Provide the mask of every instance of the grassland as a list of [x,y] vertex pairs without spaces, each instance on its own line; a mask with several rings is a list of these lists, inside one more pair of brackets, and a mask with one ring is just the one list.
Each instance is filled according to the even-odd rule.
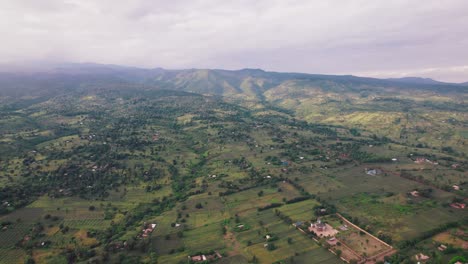
[[[233,103],[237,98],[228,99],[182,92],[123,88],[83,91],[55,97],[20,109],[2,110],[0,138],[0,174],[1,200],[0,263],[23,262],[32,258],[38,263],[94,262],[101,263],[187,263],[188,256],[216,251],[224,256],[217,263],[342,263],[341,259],[313,240],[313,235],[300,232],[291,223],[315,221],[317,217],[323,217],[337,229],[343,224],[332,215],[337,211],[375,236],[383,235],[395,247],[448,223],[465,221],[468,211],[448,206],[454,201],[465,202],[467,197],[466,160],[460,147],[467,140],[462,129],[465,113],[453,116],[455,110],[433,111],[432,119],[427,114],[402,113],[402,102],[379,101],[368,97],[339,93],[311,87],[293,91],[285,84],[265,92],[264,100]],[[375,255],[387,249],[370,236],[351,229],[339,233],[338,238],[360,255]],[[432,239],[446,244],[451,238],[445,230]],[[249,100],[255,97],[252,84],[243,83],[243,89],[249,90]],[[415,190],[428,195],[416,197],[408,194]],[[416,158],[428,159],[432,162],[415,163]],[[406,259],[415,252],[402,250]],[[441,140],[453,147],[442,149]],[[459,247],[462,239],[457,237],[453,243]],[[365,173],[376,168],[376,176]],[[156,224],[156,228],[145,233],[152,224]],[[417,108],[430,109],[418,102]],[[281,100],[285,92],[291,94]]]

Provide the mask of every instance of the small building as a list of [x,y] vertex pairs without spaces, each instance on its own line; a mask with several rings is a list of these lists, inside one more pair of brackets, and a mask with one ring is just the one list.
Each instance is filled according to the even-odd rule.
[[442,244],[438,247],[439,252],[440,251],[445,251],[447,248],[448,247]]
[[450,204],[451,207],[457,209],[464,209],[466,206],[466,204],[462,203],[454,203]]
[[297,227],[304,225],[303,224],[303,222],[301,221],[299,221],[293,224],[296,228]]
[[339,232],[331,226],[325,223],[323,223],[319,218],[316,223],[311,223],[310,227],[308,229],[309,231],[314,233],[319,237],[330,237],[334,236]]
[[426,160],[425,158],[416,158],[416,160],[414,162],[418,164],[424,163]]
[[331,246],[335,246],[338,242],[338,240],[334,237],[333,237],[329,239],[328,238],[327,243]]
[[430,257],[426,255],[422,254],[424,253],[420,253],[415,256],[416,260],[421,261],[425,261],[430,259]]
[[199,255],[195,256],[189,256],[190,259],[195,262],[199,262],[206,261],[207,259],[205,255]]
[[189,260],[191,260],[191,262],[203,262],[207,261],[209,262],[213,261],[217,259],[221,259],[222,257],[222,255],[218,252],[215,251],[214,253],[205,255],[206,254],[202,254],[194,256],[188,256]]
[[366,168],[365,170],[366,174],[373,176],[377,175],[381,173],[381,170],[377,169],[368,169]]
[[322,220],[318,219],[316,223],[311,224],[311,227],[313,227],[318,231],[325,231],[327,229],[327,225],[324,223],[320,221]]
[[452,188],[457,191],[461,190],[460,189],[460,186],[456,185],[453,185]]
[[142,230],[141,237],[144,237],[145,238],[149,236],[154,230],[156,226],[156,224],[152,224],[148,225],[147,224],[143,225],[145,226]]
[[413,190],[415,191],[410,192],[411,195],[415,197],[419,197],[420,195],[418,191],[417,190]]

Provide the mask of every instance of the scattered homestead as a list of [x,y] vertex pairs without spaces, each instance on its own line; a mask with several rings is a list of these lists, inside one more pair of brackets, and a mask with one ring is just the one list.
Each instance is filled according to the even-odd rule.
[[310,232],[314,232],[318,237],[330,237],[335,235],[339,232],[338,231],[328,224],[324,223],[319,219],[318,218],[317,222],[313,223],[310,224],[312,225],[308,228]]
[[438,248],[439,251],[443,251],[447,249],[447,246],[442,244],[442,246],[441,244]]
[[416,260],[421,261],[425,261],[430,259],[430,257],[426,255],[422,254],[424,253],[420,253],[415,256]]
[[[17,110],[22,114],[1,119],[2,127],[10,131],[1,135],[0,184],[6,186],[0,200],[0,241],[0,263],[13,263],[4,260],[6,254],[17,259],[33,258],[36,263],[62,263],[63,255],[76,252],[74,263],[90,263],[97,259],[109,258],[108,263],[137,263],[152,260],[162,263],[247,262],[254,256],[261,263],[287,262],[293,258],[296,263],[335,263],[354,260],[361,264],[381,261],[399,250],[390,245],[410,245],[426,232],[466,218],[467,191],[465,187],[468,165],[461,147],[454,145],[454,154],[437,146],[417,147],[411,132],[402,132],[401,138],[382,138],[380,132],[363,129],[360,136],[351,136],[345,124],[331,126],[295,119],[295,109],[283,111],[257,101],[254,111],[218,97],[146,90],[142,91],[130,87],[128,91],[108,89],[83,91],[95,95],[97,100],[81,100],[71,91],[70,101],[56,101],[56,95],[45,104],[34,104]],[[435,260],[440,256],[448,258],[453,250],[463,251],[465,235],[453,235],[455,227],[441,233],[455,237],[456,245],[444,240],[427,243],[432,237],[413,245],[419,250],[404,250],[392,257],[390,263],[401,263],[400,256],[415,263],[415,254],[422,252]],[[417,112],[440,115],[417,103]],[[448,146],[461,138],[457,136],[443,144]],[[8,108],[0,111],[1,116],[10,115]],[[100,206],[89,206],[89,202],[102,201]],[[35,229],[36,218],[44,230]],[[405,126],[412,126],[413,119],[404,121]],[[88,120],[76,127],[76,120]],[[383,116],[377,113],[373,122]],[[338,214],[345,214],[353,223]],[[275,99],[269,95],[265,102]],[[361,112],[356,118],[369,114]],[[330,251],[318,249],[321,245]]]
[[373,176],[377,175],[382,173],[383,172],[379,169],[375,169],[365,168],[366,175],[367,174]]
[[466,206],[467,205],[463,203],[459,203],[458,202],[450,204],[451,207],[457,209],[464,209]]
[[154,141],[158,141],[160,137],[158,136],[160,136],[159,133],[155,133],[152,137],[153,142]]
[[432,161],[426,158],[424,158],[418,157],[420,158],[416,158],[414,162],[418,164],[427,163],[434,165],[438,165],[439,163],[435,161]]
[[193,262],[197,262],[212,261],[217,259],[221,259],[222,257],[222,255],[218,252],[215,251],[213,254],[203,254],[192,256],[188,256],[189,260]]
[[145,238],[149,236],[154,230],[156,226],[156,224],[149,224],[149,225],[145,223],[144,226],[144,228],[142,230],[141,237]]
[[[338,236],[339,231],[335,229],[330,225],[326,223],[320,218],[315,222],[310,224],[308,231],[312,233],[317,237],[316,241],[322,240],[321,241],[329,245],[329,250],[336,253],[340,250],[340,258],[344,261],[348,262],[355,259],[359,263],[376,263],[376,261],[383,261],[385,256],[389,256],[395,254],[395,249],[391,246],[357,226],[339,214],[335,215],[344,222],[337,228],[344,232]],[[365,243],[371,243],[369,249],[364,249],[364,251],[351,242],[351,240],[364,241],[368,241]],[[300,231],[305,232],[297,224],[294,224]],[[346,232],[351,229],[353,232]]]

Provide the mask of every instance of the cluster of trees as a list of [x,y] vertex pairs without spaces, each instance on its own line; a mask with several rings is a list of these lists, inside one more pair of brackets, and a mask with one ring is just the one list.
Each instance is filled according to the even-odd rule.
[[258,211],[262,211],[273,208],[281,207],[281,206],[285,204],[281,203],[272,203],[267,205],[266,205],[262,207],[257,208]]
[[313,207],[314,214],[317,216],[321,216],[334,214],[338,211],[337,210],[334,204],[331,204],[326,201],[322,200],[318,197],[316,199],[321,202],[321,205],[317,205]]
[[287,204],[297,203],[298,202],[307,200],[311,198],[310,196],[298,196],[300,197],[296,197],[286,201],[284,202]]

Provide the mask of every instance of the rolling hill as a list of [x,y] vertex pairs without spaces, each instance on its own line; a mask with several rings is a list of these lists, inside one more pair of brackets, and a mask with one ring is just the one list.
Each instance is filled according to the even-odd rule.
[[[343,262],[323,247],[329,240],[309,228],[320,219],[338,233],[335,238],[339,242],[329,248],[351,263],[373,259],[372,263],[386,259],[392,263],[411,263],[415,247],[446,262],[458,254],[464,254],[462,237],[467,225],[467,214],[461,204],[468,195],[466,151],[467,125],[466,87],[453,84],[365,78],[360,77],[267,72],[259,69],[245,69],[236,71],[190,69],[184,70],[144,69],[98,64],[72,64],[32,73],[1,73],[0,81],[0,263],[160,263],[187,263],[188,258],[203,259],[203,254],[220,263],[302,263],[338,264]],[[455,247],[441,254],[432,240],[447,235],[454,236]]]
[[242,105],[257,108],[268,104],[293,112],[296,117],[310,122],[346,126],[411,144],[442,148],[448,146],[464,152],[468,133],[467,126],[467,106],[468,90],[466,86],[413,77],[396,79],[382,79],[348,76],[269,72],[258,69],[227,70],[189,69],[184,70],[146,69],[109,65],[91,64],[64,64],[54,68],[32,73],[0,73],[0,98],[3,107],[13,109],[26,103],[47,101],[51,98],[68,93],[84,93],[95,90],[111,90],[127,88],[138,90],[175,90],[207,95],[222,96],[225,100],[234,101]]

